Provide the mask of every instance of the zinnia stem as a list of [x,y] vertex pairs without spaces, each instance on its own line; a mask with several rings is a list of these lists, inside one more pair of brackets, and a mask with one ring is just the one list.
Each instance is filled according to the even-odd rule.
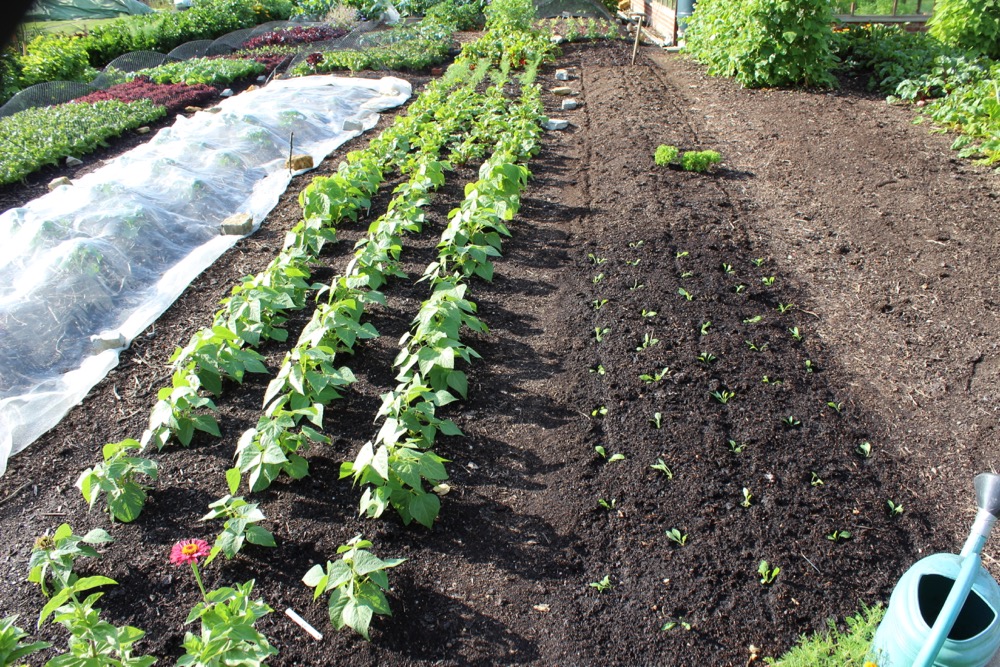
[[191,565],[195,578],[200,590],[203,597],[207,603],[207,595],[200,576],[196,561],[192,561]]

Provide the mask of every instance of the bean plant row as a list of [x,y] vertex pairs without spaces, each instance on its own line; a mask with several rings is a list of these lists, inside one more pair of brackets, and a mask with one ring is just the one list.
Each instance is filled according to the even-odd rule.
[[[380,435],[367,445],[372,457],[364,462],[364,451],[341,471],[365,486],[360,511],[373,517],[392,505],[407,524],[412,518],[430,528],[440,509],[437,496],[424,485],[445,481],[444,460],[431,451],[435,434],[459,435],[454,423],[434,417],[434,409],[467,395],[468,380],[455,361],[471,362],[478,354],[459,340],[460,329],[486,330],[466,296],[469,277],[492,278],[492,265],[529,175],[524,164],[537,148],[542,108],[532,69],[522,80],[521,97],[510,100],[503,91],[509,80],[508,67],[492,72],[496,84],[479,94],[477,88],[491,68],[485,63],[459,59],[440,80],[431,83],[403,116],[363,151],[351,153],[333,176],[316,178],[302,193],[303,220],[288,233],[282,250],[261,274],[244,279],[222,303],[213,320],[173,354],[171,385],[161,389],[142,437],[105,445],[102,462],[82,473],[77,484],[91,507],[104,495],[111,521],[137,520],[159,469],[147,453],[174,443],[189,446],[198,432],[220,437],[214,401],[230,383],[241,383],[248,373],[269,372],[257,347],[266,342],[287,340],[287,314],[306,307],[314,294],[319,305],[265,392],[262,419],[237,444],[237,465],[225,473],[230,494],[212,503],[204,519],[226,521],[212,549],[195,541],[175,545],[179,562],[190,562],[204,599],[192,612],[187,622],[201,621],[201,634],[187,633],[181,665],[207,665],[241,656],[239,664],[260,665],[277,651],[253,625],[272,609],[252,596],[254,582],[205,592],[197,567],[199,558],[234,557],[246,543],[274,547],[274,536],[260,525],[265,518],[258,505],[237,494],[244,481],[250,492],[260,491],[283,472],[296,479],[309,471],[301,449],[307,441],[327,442],[322,409],[353,383],[353,373],[339,359],[379,333],[362,318],[368,305],[384,302],[379,290],[391,279],[404,277],[399,264],[404,234],[419,232],[431,192],[442,185],[451,162],[478,159],[494,147],[460,206],[451,213],[435,259],[422,276],[432,288],[396,358],[398,388],[383,396]],[[33,553],[33,581],[52,583],[39,624],[51,617],[70,630],[70,652],[49,664],[74,664],[85,655],[99,655],[123,665],[150,665],[155,659],[135,655],[134,645],[144,634],[134,627],[116,628],[100,620],[95,589],[116,583],[104,576],[78,577],[71,570],[76,557],[97,555],[87,544],[111,540],[103,531],[75,537],[67,524],[50,541],[40,540]],[[389,613],[387,570],[402,563],[400,559],[380,560],[369,552],[372,543],[357,537],[339,550],[340,559],[312,569],[304,578],[317,597],[326,594],[332,623],[338,628],[349,626],[367,638],[372,616]],[[389,172],[396,170],[409,177],[360,242],[344,273],[325,285],[311,284],[311,267],[340,224],[358,219]],[[449,161],[439,159],[447,148]]]

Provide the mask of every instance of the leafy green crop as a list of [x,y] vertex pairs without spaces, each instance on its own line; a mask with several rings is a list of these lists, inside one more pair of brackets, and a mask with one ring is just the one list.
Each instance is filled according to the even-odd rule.
[[157,476],[157,467],[154,461],[127,455],[132,450],[141,451],[140,443],[130,438],[118,443],[108,443],[103,448],[103,463],[85,470],[78,479],[76,484],[85,499],[92,507],[103,492],[107,495],[107,506],[113,520],[131,522],[139,516],[145,503],[147,487],[140,482],[140,475],[155,480]]
[[689,151],[684,153],[681,157],[681,167],[686,171],[692,171],[702,173],[707,172],[713,164],[721,163],[721,155],[715,151],[707,150],[705,151]]
[[111,100],[92,104],[64,104],[55,106],[29,109],[0,120],[0,184],[13,183],[47,165],[56,165],[60,159],[70,155],[80,156],[105,145],[105,140],[158,119],[166,114],[165,108],[144,100],[126,103]]
[[679,150],[676,146],[668,145],[659,145],[655,151],[654,158],[655,163],[659,166],[666,166],[676,161],[679,151]]
[[387,570],[403,563],[405,559],[379,559],[367,550],[373,544],[357,536],[338,549],[338,554],[343,554],[340,560],[327,562],[325,569],[319,564],[314,565],[303,578],[303,583],[314,589],[314,600],[329,592],[328,608],[331,621],[338,631],[347,625],[370,641],[369,626],[374,615],[392,615],[384,592],[389,590]]
[[11,616],[0,620],[0,665],[9,666],[21,664],[22,660],[31,654],[49,647],[51,644],[44,642],[23,643],[22,641],[28,634],[14,624],[17,620],[17,616]]
[[132,76],[144,76],[158,84],[227,84],[234,81],[265,73],[265,66],[253,60],[242,60],[207,58],[195,58],[189,60],[165,64],[155,68],[137,71]]
[[830,72],[837,61],[831,50],[832,16],[828,0],[702,0],[691,18],[685,35],[687,42],[686,50],[697,60],[706,64],[710,74],[733,77],[745,87],[804,86],[833,87],[836,81]]

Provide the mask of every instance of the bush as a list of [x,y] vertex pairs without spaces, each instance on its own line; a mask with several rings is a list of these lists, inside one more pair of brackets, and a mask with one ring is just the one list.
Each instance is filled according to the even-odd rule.
[[837,83],[831,72],[837,61],[831,50],[832,32],[832,16],[828,0],[702,0],[693,14],[685,34],[687,52],[697,60],[707,65],[710,74],[733,77],[745,87],[804,86],[832,87]]
[[676,161],[679,151],[677,147],[670,145],[659,145],[654,154],[654,161],[659,166],[666,166]]
[[944,44],[983,54],[994,59],[1000,59],[1000,0],[936,0],[933,15],[927,24],[929,33]]
[[426,12],[426,17],[444,23],[451,23],[459,30],[474,30],[482,27],[485,21],[481,3],[477,0],[470,2],[460,2],[456,0],[445,0],[430,7]]
[[20,61],[21,74],[20,83],[21,87],[27,87],[35,84],[52,81],[71,81],[88,82],[96,76],[97,72],[90,66],[86,46],[80,38],[60,35],[46,35],[37,37],[28,44],[28,52]]

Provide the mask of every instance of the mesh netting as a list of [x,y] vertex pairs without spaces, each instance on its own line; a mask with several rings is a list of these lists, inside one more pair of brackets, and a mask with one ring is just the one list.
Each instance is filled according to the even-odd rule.
[[614,20],[607,8],[602,4],[593,0],[534,0],[537,18],[568,18],[572,17]]
[[[151,51],[138,51],[125,54],[115,59],[90,83],[81,83],[60,81],[37,84],[18,93],[0,108],[0,118],[30,108],[63,103],[122,82],[121,74],[158,67],[166,63],[200,57],[228,55],[242,48],[245,42],[254,37],[278,30],[294,28],[304,28],[327,25],[322,22],[306,22],[301,21],[273,21],[256,27],[233,31],[214,40],[196,40],[178,46],[168,54]],[[344,37],[326,41],[297,45],[300,50],[298,55],[291,59],[290,67],[311,53],[336,50],[359,50],[389,43],[391,32],[379,33],[386,36],[365,40],[366,36],[384,23],[380,20],[362,22]]]
[[[237,49],[241,48],[243,44],[250,36],[255,31],[252,27],[231,32],[216,39],[206,55],[223,55]],[[229,49],[227,50],[218,50],[216,49]]]
[[58,81],[37,84],[19,92],[0,108],[0,117],[5,117],[30,108],[59,104],[64,103],[81,96],[94,92],[95,88],[85,83]]
[[373,43],[376,34],[387,35],[390,31],[384,31],[377,34],[375,30],[383,25],[383,19],[362,22],[349,33],[343,37],[337,39],[306,44],[301,45],[299,53],[292,58],[285,71],[290,71],[300,62],[306,59],[310,54],[344,50],[361,50],[378,45]]
[[[193,58],[199,58],[208,55],[208,51],[215,41],[207,39],[205,40],[197,40],[188,42],[177,47],[168,53],[168,56],[180,60],[187,60]],[[211,54],[215,56],[220,54]]]
[[136,51],[121,55],[108,64],[101,73],[89,84],[92,89],[104,89],[123,81],[122,73],[129,73],[161,66],[166,63],[178,61],[177,59],[161,53],[152,51]]

